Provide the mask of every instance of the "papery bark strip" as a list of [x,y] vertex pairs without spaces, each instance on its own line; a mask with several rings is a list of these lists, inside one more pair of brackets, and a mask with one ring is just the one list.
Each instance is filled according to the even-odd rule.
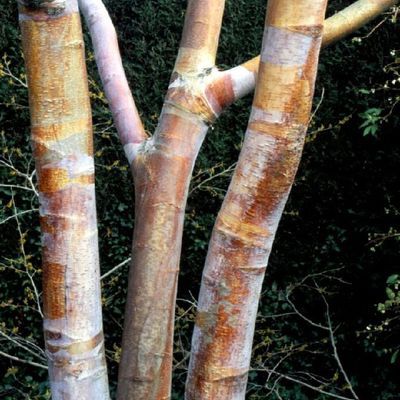
[[311,108],[326,4],[326,0],[298,0],[294,3],[283,0],[269,0],[259,73],[253,106],[241,154],[226,196],[214,227],[202,279],[185,396],[187,400],[244,399],[251,354],[253,335],[260,291],[274,238],[300,159]]
[[205,89],[213,72],[224,5],[223,0],[189,0],[181,44],[157,129],[152,138],[147,140],[138,149],[132,165],[134,173],[136,203],[135,208],[135,229],[132,250],[132,264],[129,274],[128,294],[125,317],[121,361],[119,370],[118,399],[157,400],[170,398],[172,366],[175,304],[184,217],[189,185],[194,163],[209,126],[214,120],[219,111],[217,104],[207,97]]
[[[322,47],[327,47],[350,35],[372,20],[376,18],[391,7],[399,3],[399,0],[359,0],[325,20]],[[225,90],[224,104],[220,104],[224,109],[235,101],[249,94],[254,91],[260,59],[259,55],[240,65],[225,71],[220,71],[214,74],[214,79],[210,84],[209,90],[215,94],[215,92]]]
[[64,3],[57,1],[57,7],[52,3],[32,4],[26,1],[19,8],[20,21],[28,81],[32,140],[39,186],[40,213],[42,237],[43,274],[44,332],[52,395],[53,400],[100,399],[109,400],[107,373],[104,352],[102,322],[94,180],[94,171],[91,116],[81,27],[76,1],[68,0]]
[[102,1],[100,0],[79,0],[79,7],[84,17],[89,28],[94,50],[94,53],[99,73],[114,121],[119,136],[130,165],[134,158],[139,145],[142,142],[147,138],[128,83],[125,74],[120,54],[116,32],[110,17]]

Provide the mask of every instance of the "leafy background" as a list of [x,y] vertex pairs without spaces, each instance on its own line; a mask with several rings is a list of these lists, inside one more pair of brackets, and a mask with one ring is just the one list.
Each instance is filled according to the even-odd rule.
[[[400,297],[400,194],[399,190],[400,152],[399,146],[400,58],[398,8],[393,8],[350,38],[322,51],[314,106],[315,114],[312,120],[300,169],[277,235],[260,303],[247,399],[332,399],[322,391],[355,399],[352,389],[360,399],[399,399]],[[29,112],[15,1],[3,0],[0,22],[0,399],[49,399],[41,325],[41,282],[40,247],[34,167],[29,140]],[[133,190],[129,173],[98,78],[89,39],[85,31],[96,148],[96,177],[102,273],[106,273],[121,263],[121,267],[102,280],[107,354],[112,390],[114,394],[120,349],[128,263],[133,223]],[[196,164],[187,210],[177,309],[173,399],[182,399],[197,295],[211,229],[238,156],[249,112],[250,96],[232,106],[212,128]],[[147,130],[151,133],[155,128],[179,42],[186,0],[108,0],[107,5],[118,30],[125,67]],[[231,67],[257,54],[260,46],[265,5],[263,0],[228,0],[217,63],[222,68]],[[348,5],[351,1],[330,1],[329,15]]]

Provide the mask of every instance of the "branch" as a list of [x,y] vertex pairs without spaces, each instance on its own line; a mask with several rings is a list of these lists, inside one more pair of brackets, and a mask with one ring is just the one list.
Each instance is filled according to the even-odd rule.
[[47,369],[49,368],[45,365],[41,364],[31,361],[22,359],[3,352],[4,351],[0,351],[0,355],[2,356],[10,359],[16,361],[26,364],[36,367],[37,367],[48,370]]
[[104,5],[101,0],[79,0],[79,6],[81,10],[89,29],[92,40],[96,62],[103,86],[113,117],[115,125],[130,165],[133,160],[139,144],[144,141],[147,137],[126,78],[119,50],[116,32],[110,17]]
[[41,355],[25,346],[17,341],[17,340],[8,335],[4,332],[1,329],[0,332],[0,336],[4,337],[7,340],[11,342],[17,346],[28,352],[36,357],[40,358],[38,359],[43,359],[43,357]]
[[[400,0],[359,0],[331,17],[325,20],[322,47],[326,47],[346,37],[380,15],[384,11],[397,4]],[[211,90],[216,92],[221,90],[221,85],[229,95],[224,95],[225,104],[221,105],[225,108],[235,101],[253,92],[255,87],[255,83],[257,78],[260,56],[257,56],[240,65],[225,71],[215,74],[214,81],[210,84]]]
[[174,72],[181,74],[205,70],[215,66],[215,62],[225,3],[225,0],[189,0],[186,15],[182,37],[178,54],[174,69]]
[[[354,399],[359,400],[359,398],[355,392],[351,382],[343,366],[340,358],[338,353],[335,341],[334,332],[332,325],[331,319],[330,315],[329,304],[321,290],[320,292],[321,296],[326,306],[326,315],[329,332],[330,339],[335,359],[340,370],[348,386],[348,387],[354,398]],[[316,287],[319,289],[319,285],[315,282]]]
[[100,277],[100,280],[103,280],[115,272],[119,269],[127,264],[131,261],[131,257],[128,258],[117,265],[105,273]]
[[354,3],[341,11],[340,11],[328,19],[324,27],[324,46],[327,46],[342,39],[363,26],[391,7],[397,4],[399,0],[359,0]]
[[294,378],[284,374],[282,374],[278,372],[273,370],[267,369],[266,372],[277,375],[278,376],[282,378],[301,385],[307,388],[320,393],[337,399],[348,400],[353,400],[350,398],[334,394],[323,390],[317,387],[311,385],[303,381]]

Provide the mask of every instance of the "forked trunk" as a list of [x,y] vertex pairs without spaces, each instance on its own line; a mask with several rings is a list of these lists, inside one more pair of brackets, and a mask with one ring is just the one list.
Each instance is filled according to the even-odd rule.
[[153,137],[142,144],[132,156],[136,197],[135,228],[132,252],[133,262],[130,271],[121,360],[119,374],[118,399],[123,400],[131,399],[158,400],[170,398],[171,384],[175,305],[184,216],[189,184],[195,160],[210,124],[218,113],[217,101],[208,99],[205,89],[213,70],[224,6],[224,0],[191,0],[188,5],[183,37],[158,127]]

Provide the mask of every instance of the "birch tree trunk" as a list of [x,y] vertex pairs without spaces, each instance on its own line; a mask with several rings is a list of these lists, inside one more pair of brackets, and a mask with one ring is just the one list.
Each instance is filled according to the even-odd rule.
[[94,178],[94,171],[91,114],[88,92],[83,43],[80,20],[75,0],[44,2],[26,0],[19,6],[19,15],[28,81],[32,140],[39,186],[40,214],[42,236],[44,325],[44,332],[52,395],[53,400],[109,399],[102,326]]
[[153,137],[142,144],[133,156],[133,168],[135,187],[135,227],[132,251],[133,262],[130,270],[118,388],[118,400],[130,399],[157,400],[170,399],[175,306],[184,216],[189,184],[195,160],[210,123],[215,119],[217,112],[216,102],[210,102],[205,91],[206,85],[213,70],[224,6],[224,0],[190,0],[188,6],[183,35],[178,55],[159,123]]
[[299,0],[292,2],[281,0],[269,0],[257,85],[251,114],[243,146],[238,163],[213,231],[202,279],[197,315],[192,342],[192,350],[186,389],[186,400],[215,399],[244,399],[245,395],[258,302],[262,283],[275,234],[299,163],[310,115],[326,4],[326,0]]
[[[119,376],[118,399],[170,399],[174,312],[184,216],[188,187],[194,163],[209,126],[228,105],[254,89],[258,71],[259,57],[226,72],[216,71],[215,59],[224,5],[224,0],[189,0],[181,45],[157,130],[152,138],[147,139],[123,71],[114,27],[101,0],[78,0],[92,35],[97,64],[118,132],[133,171],[136,197],[136,214],[122,354]],[[271,0],[255,100],[243,150],[231,185],[216,224],[208,255],[200,299],[200,309],[193,341],[193,354],[186,398],[240,399],[244,396],[259,289],[272,242],[299,160],[311,102],[323,15],[324,1],[301,0],[287,8],[282,0]],[[90,113],[80,23],[75,0],[20,0],[20,16],[29,85],[33,143],[39,180],[43,242],[45,336],[53,399],[109,399],[102,331]],[[327,20],[325,43],[329,44],[356,29],[397,1],[391,0],[361,0]]]
[[[324,21],[324,25],[322,41],[322,48],[329,46],[350,35],[377,17],[390,8],[399,3],[399,0],[358,0],[349,6],[338,12]],[[253,92],[255,88],[260,60],[260,56],[256,56],[240,65],[215,75],[215,78],[210,85],[210,90],[217,93],[225,92],[221,105],[224,109],[237,100]]]

